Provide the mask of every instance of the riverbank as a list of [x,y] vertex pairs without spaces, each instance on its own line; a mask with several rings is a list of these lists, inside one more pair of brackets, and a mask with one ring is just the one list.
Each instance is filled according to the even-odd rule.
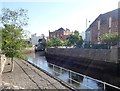
[[[22,89],[20,88],[25,89],[55,89],[57,90],[62,89],[71,90],[68,87],[62,84],[56,80],[46,74],[33,66],[25,61],[24,60],[16,59],[15,62],[15,68],[13,72],[8,72],[10,69],[10,65],[9,65],[6,63],[2,76],[2,81],[6,83],[10,83],[8,84],[8,88],[9,90],[10,86],[13,87],[14,90],[14,87],[18,87],[19,90],[19,88]],[[11,84],[13,85],[10,85]]]
[[35,48],[33,47],[29,48],[24,48],[26,49],[22,52],[25,54],[34,53],[35,52]]
[[[85,75],[108,83],[120,87],[120,64],[118,59],[120,57],[117,55],[119,50],[115,49],[110,50],[96,49],[88,49],[72,48],[48,48],[45,56],[48,62],[62,67]],[[115,60],[112,60],[113,59]]]

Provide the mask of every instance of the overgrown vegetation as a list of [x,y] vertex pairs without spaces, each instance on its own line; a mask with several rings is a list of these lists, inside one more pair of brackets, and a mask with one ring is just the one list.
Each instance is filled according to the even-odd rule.
[[119,36],[118,32],[114,32],[110,33],[106,33],[100,36],[100,40],[104,43],[109,44],[113,46],[113,45],[117,45],[117,44],[120,40],[120,34]]

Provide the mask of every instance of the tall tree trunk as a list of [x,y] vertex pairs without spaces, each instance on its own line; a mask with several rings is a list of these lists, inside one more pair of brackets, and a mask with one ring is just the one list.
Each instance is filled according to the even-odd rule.
[[11,71],[10,69],[11,73],[14,69],[14,61],[12,56],[11,61]]

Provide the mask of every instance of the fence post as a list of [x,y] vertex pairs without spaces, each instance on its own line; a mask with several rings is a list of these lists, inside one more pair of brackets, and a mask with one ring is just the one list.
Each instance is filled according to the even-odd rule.
[[53,71],[55,71],[54,68],[54,64],[53,67]]
[[2,72],[3,72],[6,61],[6,59],[5,55],[0,54],[0,89],[2,85]]
[[[86,88],[87,84],[87,80],[84,82],[83,83],[83,84]],[[83,79],[88,79],[87,78],[84,74],[83,78],[84,77]]]
[[71,71],[69,71],[69,76],[70,84],[72,84],[71,78],[72,80],[71,75]]
[[60,66],[60,74],[62,74],[62,68]]
[[0,55],[0,62],[1,60],[0,64],[1,62],[1,66],[0,69],[1,67],[0,72],[2,75],[2,71],[3,72],[6,61],[6,59],[5,55]]
[[105,81],[104,83],[104,91],[105,91],[106,87],[105,86]]

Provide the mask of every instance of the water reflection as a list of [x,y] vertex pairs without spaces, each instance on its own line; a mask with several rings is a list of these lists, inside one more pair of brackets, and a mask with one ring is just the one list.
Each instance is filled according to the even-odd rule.
[[26,55],[28,56],[28,61],[42,69],[46,71],[54,76],[55,76],[64,81],[74,86],[78,89],[89,89],[87,88],[91,89],[89,88],[94,89],[103,89],[103,84],[99,83],[98,83],[95,81],[89,78],[89,80],[87,77],[77,74],[74,72],[63,68],[47,62],[46,58],[44,57],[46,56],[40,56],[42,55],[38,53],[36,54],[33,53],[33,54]]

